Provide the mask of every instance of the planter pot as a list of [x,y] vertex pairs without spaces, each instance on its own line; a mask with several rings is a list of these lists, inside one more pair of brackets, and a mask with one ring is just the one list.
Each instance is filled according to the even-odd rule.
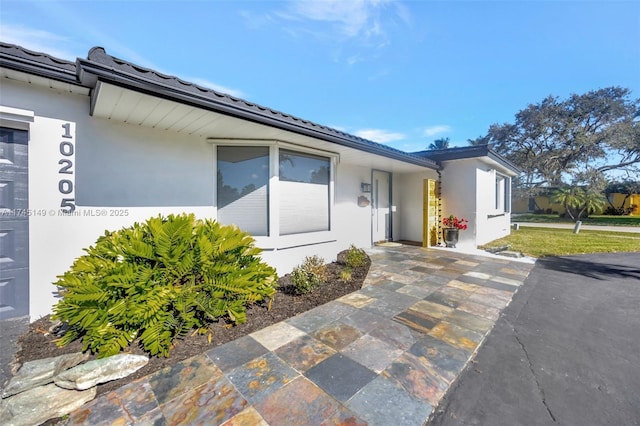
[[444,239],[446,246],[447,247],[451,248],[455,248],[458,241],[459,235],[459,229],[457,228],[446,228],[443,230],[444,234]]

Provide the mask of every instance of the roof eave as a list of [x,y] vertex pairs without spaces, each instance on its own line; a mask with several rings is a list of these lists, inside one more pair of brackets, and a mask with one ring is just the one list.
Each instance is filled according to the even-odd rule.
[[17,45],[3,42],[0,41],[0,66],[5,68],[67,83],[78,85],[75,72],[76,68],[73,62],[57,58],[44,53],[29,50]]
[[394,150],[378,144],[373,144],[369,141],[339,136],[318,125],[304,125],[302,121],[289,116],[292,120],[285,119],[267,109],[262,113],[243,107],[242,101],[238,100],[238,105],[232,105],[227,102],[217,101],[209,97],[186,92],[176,87],[156,81],[151,81],[134,73],[130,73],[84,59],[78,59],[78,79],[84,85],[95,87],[98,80],[107,82],[118,86],[190,105],[277,128],[315,138],[373,154],[382,156],[411,164],[436,170],[440,170],[440,165],[433,160]]
[[[221,93],[198,87],[204,95],[199,95],[197,90],[190,92],[182,89],[177,85],[166,84],[156,79],[145,78],[142,73],[128,72],[116,67],[124,64],[142,72],[150,72],[159,76],[155,71],[143,69],[126,62],[118,62],[101,48],[93,48],[89,53],[89,59],[78,58],[75,63],[59,59],[43,53],[33,52],[16,45],[2,43],[0,54],[0,66],[17,71],[92,89],[95,89],[99,80],[111,83],[118,86],[154,96],[209,110],[333,143],[361,151],[418,166],[436,170],[441,168],[437,161],[402,151],[286,114],[253,104]],[[168,83],[185,83],[169,76],[161,76],[167,78]],[[93,114],[95,90],[92,90],[91,109],[89,113]],[[219,102],[214,98],[220,97]]]
[[479,146],[461,147],[430,151],[430,150],[419,151],[413,154],[428,157],[432,157],[434,160],[439,162],[478,158],[486,157],[508,169],[516,175],[522,173],[522,170],[516,165],[492,149],[487,145],[477,145]]
[[488,157],[497,162],[501,164],[505,167],[513,171],[517,175],[521,174],[523,171],[522,169],[507,159],[491,149],[489,148]]
[[45,78],[61,81],[66,83],[78,85],[75,72],[50,65],[44,64],[37,61],[20,58],[2,53],[0,53],[0,67],[11,69],[17,71],[39,76]]

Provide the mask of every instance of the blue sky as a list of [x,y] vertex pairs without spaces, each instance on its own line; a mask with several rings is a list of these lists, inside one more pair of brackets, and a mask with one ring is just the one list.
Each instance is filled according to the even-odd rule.
[[614,1],[389,1],[385,0],[249,1],[28,1],[0,0],[0,40],[67,59],[86,57],[91,46],[103,46],[109,54],[161,72],[216,89],[274,109],[408,151],[422,150],[437,138],[449,137],[454,146],[467,146],[467,139],[485,134],[490,124],[512,122],[517,111],[550,95],[562,97],[614,85],[630,88],[634,98],[640,97],[640,1]]

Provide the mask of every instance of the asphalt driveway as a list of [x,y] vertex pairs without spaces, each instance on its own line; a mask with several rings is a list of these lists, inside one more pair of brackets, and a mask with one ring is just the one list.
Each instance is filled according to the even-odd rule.
[[640,425],[640,253],[600,254],[539,259],[528,278],[505,310],[484,344],[440,405],[429,425]]

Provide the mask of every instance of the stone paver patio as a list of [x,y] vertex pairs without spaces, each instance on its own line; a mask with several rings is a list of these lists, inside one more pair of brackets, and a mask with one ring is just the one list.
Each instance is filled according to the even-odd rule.
[[361,290],[162,370],[100,397],[71,414],[65,422],[69,425],[151,424],[156,425],[200,424],[213,425],[422,425],[468,362],[534,265],[513,260],[463,254],[452,251],[402,246],[370,249],[372,266]]

